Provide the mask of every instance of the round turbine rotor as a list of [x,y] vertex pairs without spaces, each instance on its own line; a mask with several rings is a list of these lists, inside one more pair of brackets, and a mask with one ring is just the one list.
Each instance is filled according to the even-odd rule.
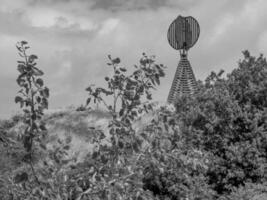
[[169,27],[167,37],[168,35],[168,41],[169,43],[174,49],[179,50],[189,50],[197,41],[199,37],[200,31],[200,27],[197,21],[197,20],[190,16],[186,17],[183,17],[179,15],[171,24]]

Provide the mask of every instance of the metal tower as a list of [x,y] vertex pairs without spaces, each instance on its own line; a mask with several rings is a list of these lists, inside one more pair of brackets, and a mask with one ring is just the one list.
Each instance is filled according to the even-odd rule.
[[200,31],[199,25],[197,21],[192,17],[186,17],[178,16],[172,23],[169,28],[168,33],[168,40],[171,46],[175,49],[180,51],[180,56],[181,58],[178,65],[172,84],[169,94],[167,99],[168,103],[172,103],[180,96],[184,94],[192,94],[197,90],[197,85],[195,77],[191,66],[189,61],[187,57],[188,50],[195,44],[198,39]]

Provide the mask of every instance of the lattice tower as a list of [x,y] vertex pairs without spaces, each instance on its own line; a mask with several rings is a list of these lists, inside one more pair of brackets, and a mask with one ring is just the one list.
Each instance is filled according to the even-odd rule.
[[187,58],[187,54],[181,54],[181,58],[178,65],[172,84],[168,97],[168,100],[166,100],[170,103],[173,103],[178,97],[184,94],[193,94],[196,92],[197,86],[196,79],[189,61]]
[[178,65],[167,100],[170,103],[174,103],[178,97],[184,94],[194,94],[197,89],[197,85],[195,77],[191,66],[188,60],[187,55],[189,49],[194,46],[197,41],[199,37],[200,32],[200,28],[197,20],[190,16],[188,17],[183,17],[179,15],[171,24],[168,30],[168,34],[167,35],[169,44],[175,49],[180,51],[181,58]]

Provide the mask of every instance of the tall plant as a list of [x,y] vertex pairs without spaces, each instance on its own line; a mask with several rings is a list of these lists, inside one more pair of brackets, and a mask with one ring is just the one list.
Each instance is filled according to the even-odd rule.
[[[134,65],[136,69],[131,74],[127,74],[127,68],[121,67],[119,58],[114,59],[108,56],[109,60],[107,64],[113,71],[113,75],[109,77],[105,77],[107,84],[107,88],[95,87],[91,85],[86,89],[89,94],[87,101],[87,105],[93,103],[103,103],[111,114],[112,118],[109,125],[109,131],[110,135],[109,139],[111,146],[108,146],[101,142],[105,137],[103,130],[96,130],[93,142],[97,143],[96,147],[92,155],[91,169],[88,173],[88,176],[82,177],[83,185],[92,185],[89,187],[85,187],[78,195],[79,198],[96,199],[130,199],[134,198],[143,199],[152,199],[151,192],[144,191],[142,187],[142,168],[139,163],[142,159],[141,147],[142,143],[132,126],[132,123],[139,113],[142,113],[152,108],[151,105],[141,102],[147,100],[151,100],[151,90],[160,84],[160,78],[164,76],[164,70],[165,66],[156,63],[154,57],[143,54],[138,65]],[[111,96],[112,101],[108,101],[104,96]]]
[[[113,115],[113,117],[121,117],[127,122],[130,120],[128,115],[132,113],[135,117],[137,109],[141,104],[142,97],[145,96],[147,100],[152,100],[151,89],[155,89],[156,86],[160,84],[160,78],[165,76],[164,70],[165,66],[161,64],[157,64],[155,61],[155,56],[148,57],[144,52],[143,56],[140,60],[140,66],[135,65],[135,70],[132,74],[128,75],[126,74],[127,70],[125,67],[121,67],[119,58],[112,59],[110,55],[108,57],[110,61],[106,64],[111,67],[113,71],[113,76],[109,77],[105,77],[108,87],[106,89],[101,87],[93,88],[94,85],[90,85],[86,90],[89,94],[87,101],[87,106],[93,99],[94,103],[103,103],[106,107]],[[112,102],[109,106],[103,96],[109,96],[110,94],[113,98],[112,97]],[[121,106],[117,105],[120,104]]]
[[[150,57],[143,53],[139,66],[135,65],[135,69],[132,74],[126,75],[127,69],[120,66],[120,59],[118,58],[112,59],[110,55],[108,57],[110,61],[106,64],[111,67],[113,71],[113,75],[110,77],[105,77],[108,86],[106,89],[101,87],[93,88],[92,85],[86,89],[89,93],[89,97],[87,100],[87,106],[92,101],[95,103],[103,103],[112,115],[112,119],[109,126],[111,138],[110,139],[115,148],[123,149],[127,147],[132,150],[136,149],[136,144],[133,142],[135,134],[134,130],[132,128],[132,122],[139,114],[152,109],[151,105],[144,102],[142,104],[142,100],[151,100],[152,98],[151,90],[160,84],[160,78],[165,76],[164,70],[165,66],[161,64],[156,64],[154,55]],[[112,96],[112,101],[110,105],[103,96]]]
[[[23,138],[23,144],[26,151],[26,155],[24,156],[24,160],[30,164],[36,179],[38,182],[38,179],[34,172],[32,162],[34,141],[39,139],[40,133],[46,130],[45,124],[41,121],[45,109],[48,109],[48,105],[49,89],[44,85],[44,81],[41,77],[44,73],[36,67],[36,62],[37,56],[33,54],[27,54],[27,50],[31,47],[28,46],[26,41],[22,41],[17,43],[16,47],[17,47],[19,55],[22,59],[16,62],[18,62],[17,70],[19,71],[19,75],[16,81],[20,88],[21,88],[18,92],[18,94],[15,98],[15,103],[19,103],[22,110],[23,110],[25,127]],[[22,180],[27,177],[24,173],[24,176],[17,175],[16,179],[18,182]]]

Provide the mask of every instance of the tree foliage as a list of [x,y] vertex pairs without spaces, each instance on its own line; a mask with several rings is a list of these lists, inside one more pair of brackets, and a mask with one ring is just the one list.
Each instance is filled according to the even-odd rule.
[[213,158],[207,174],[209,178],[209,182],[219,194],[229,193],[233,188],[241,186],[247,182],[254,183],[259,183],[266,181],[267,135],[267,114],[266,110],[267,100],[267,64],[265,59],[262,55],[257,58],[250,56],[249,51],[243,51],[244,59],[239,62],[238,68],[233,70],[226,78],[222,78],[222,72],[217,74],[213,72],[201,86],[197,95],[193,98],[188,97],[179,99],[176,105],[179,115],[179,119],[182,123],[181,127],[188,143],[212,153]]

